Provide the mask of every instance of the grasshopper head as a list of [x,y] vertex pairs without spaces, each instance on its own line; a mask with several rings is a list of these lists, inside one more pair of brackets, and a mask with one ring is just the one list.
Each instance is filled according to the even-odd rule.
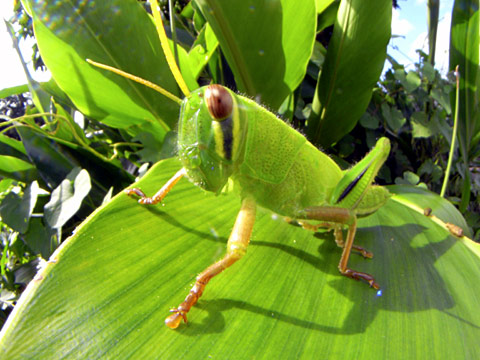
[[234,163],[238,156],[241,140],[240,121],[236,107],[235,94],[220,85],[209,85],[193,92],[183,100],[180,117],[178,136],[178,147],[180,160],[187,171],[187,176],[197,185],[208,191],[219,192],[226,183],[234,168]]

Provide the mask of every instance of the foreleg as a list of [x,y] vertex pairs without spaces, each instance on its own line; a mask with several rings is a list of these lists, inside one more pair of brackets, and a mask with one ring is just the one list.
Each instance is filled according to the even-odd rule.
[[137,188],[127,189],[125,191],[126,194],[130,196],[137,196],[141,198],[137,201],[141,204],[154,205],[162,201],[163,199],[176,184],[186,173],[185,169],[182,168],[169,180],[167,182],[153,197],[147,197],[143,192],[143,191]]
[[246,252],[247,247],[249,243],[255,219],[256,209],[256,204],[254,200],[250,198],[245,198],[242,202],[242,206],[238,215],[233,229],[228,241],[226,255],[220,260],[210,266],[197,276],[196,281],[194,285],[185,299],[178,307],[171,310],[173,314],[166,318],[165,323],[168,327],[174,329],[178,327],[182,319],[187,322],[186,314],[188,313],[192,306],[194,306],[202,294],[208,282],[214,277],[243,257]]

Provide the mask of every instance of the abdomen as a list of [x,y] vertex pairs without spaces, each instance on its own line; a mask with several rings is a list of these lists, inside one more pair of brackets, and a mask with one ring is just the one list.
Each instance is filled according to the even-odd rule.
[[342,172],[336,163],[325,154],[316,149],[312,144],[307,141],[301,148],[287,173],[286,177],[279,183],[274,183],[258,178],[253,178],[251,175],[240,172],[234,175],[234,181],[240,188],[243,195],[252,195],[259,205],[281,215],[295,218],[300,210],[310,206],[318,206],[327,204],[329,196],[342,176]]

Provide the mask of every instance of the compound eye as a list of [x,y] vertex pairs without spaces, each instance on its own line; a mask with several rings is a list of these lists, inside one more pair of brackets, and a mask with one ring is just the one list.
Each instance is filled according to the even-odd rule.
[[231,115],[233,108],[233,100],[231,94],[224,87],[220,85],[215,84],[213,85],[209,85],[205,91],[205,98],[208,110],[211,115],[215,121],[223,121]]

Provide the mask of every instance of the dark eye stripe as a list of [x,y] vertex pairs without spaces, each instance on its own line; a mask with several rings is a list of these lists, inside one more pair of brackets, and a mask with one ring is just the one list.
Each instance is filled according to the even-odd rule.
[[233,121],[232,116],[227,117],[224,121],[220,122],[220,126],[223,134],[223,147],[225,155],[226,160],[231,160],[232,156],[233,133]]
[[340,196],[336,202],[337,204],[341,202],[353,189],[358,183],[364,175],[368,169],[369,167],[368,165],[351,183],[347,186]]

